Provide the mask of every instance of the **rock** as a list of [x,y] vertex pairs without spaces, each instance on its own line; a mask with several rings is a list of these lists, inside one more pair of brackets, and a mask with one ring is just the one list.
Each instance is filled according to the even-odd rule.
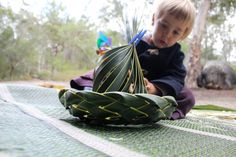
[[210,61],[206,63],[197,79],[197,84],[199,87],[203,87],[209,89],[233,89],[233,85],[236,84],[236,73],[233,69],[228,63],[219,61]]

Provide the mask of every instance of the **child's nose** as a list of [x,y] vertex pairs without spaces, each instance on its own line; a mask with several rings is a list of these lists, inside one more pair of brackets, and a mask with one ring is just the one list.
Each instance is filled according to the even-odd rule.
[[171,37],[171,32],[172,31],[168,30],[166,32],[166,37],[167,39]]

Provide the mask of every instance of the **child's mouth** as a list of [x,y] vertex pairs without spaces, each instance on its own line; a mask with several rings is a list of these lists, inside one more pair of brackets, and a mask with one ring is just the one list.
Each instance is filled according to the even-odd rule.
[[164,46],[166,45],[166,42],[164,40],[160,40],[160,44]]

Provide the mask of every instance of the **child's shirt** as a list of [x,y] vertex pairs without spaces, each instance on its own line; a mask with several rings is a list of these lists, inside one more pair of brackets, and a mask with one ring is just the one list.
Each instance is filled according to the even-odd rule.
[[186,74],[186,69],[183,63],[184,57],[185,57],[183,52],[181,52],[181,46],[177,43],[171,47],[167,48],[159,49],[157,47],[150,45],[144,41],[142,40],[141,40],[136,47],[139,58],[140,63],[144,73],[144,77],[145,77],[159,89],[162,93],[162,95],[169,95],[174,96],[178,95],[183,88]]

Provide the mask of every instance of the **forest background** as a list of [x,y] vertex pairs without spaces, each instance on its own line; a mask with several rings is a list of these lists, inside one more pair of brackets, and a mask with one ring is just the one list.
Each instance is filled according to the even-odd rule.
[[[99,31],[103,31],[107,36],[112,38],[112,45],[114,47],[126,44],[140,29],[151,29],[151,18],[153,11],[153,5],[154,1],[136,0],[125,1],[121,0],[103,0],[101,7],[95,9],[93,4],[96,0],[82,1],[86,4],[82,10],[82,14],[77,17],[71,16],[68,9],[62,1],[50,0],[46,1],[44,5],[37,14],[31,9],[35,4],[27,0],[21,0],[22,6],[19,10],[15,10],[13,6],[5,0],[0,0],[0,80],[22,80],[39,79],[48,80],[67,81],[82,74],[90,69],[96,67],[99,56],[96,53],[97,46],[96,43]],[[193,0],[198,11],[198,17],[193,32],[188,39],[181,41],[182,48],[186,55],[185,63],[187,68],[197,68],[199,74],[201,66],[210,60],[222,60],[227,62],[236,70],[236,31],[235,24],[236,18],[235,14],[236,0],[200,0],[202,1]],[[199,63],[197,67],[188,66],[192,56],[197,53],[199,59],[194,64]],[[200,48],[191,52],[191,45],[196,39],[196,29],[197,31],[197,45]],[[99,10],[97,13],[90,14],[92,10]],[[205,6],[206,14],[202,15]]]

